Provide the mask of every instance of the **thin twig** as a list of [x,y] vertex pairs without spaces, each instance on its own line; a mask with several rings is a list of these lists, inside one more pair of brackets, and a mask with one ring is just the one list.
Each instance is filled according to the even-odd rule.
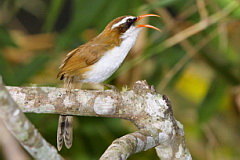
[[112,78],[115,77],[120,74],[125,72],[131,68],[133,66],[154,55],[158,54],[175,45],[200,32],[214,24],[218,22],[222,19],[224,18],[232,12],[239,7],[239,3],[235,1],[231,1],[227,6],[220,11],[214,14],[207,18],[202,20],[194,25],[193,25],[174,35],[166,40],[162,43],[148,50],[148,51],[151,50],[151,51],[158,50],[158,52],[152,52],[147,54],[143,54],[139,57],[137,57],[131,60],[126,63],[116,72],[115,76],[112,76]]
[[208,16],[208,12],[206,8],[206,5],[204,0],[197,0],[196,3],[198,9],[201,19],[206,19]]
[[192,46],[189,41],[182,41],[181,44],[186,51],[187,49],[187,53],[190,53],[188,54],[187,54],[182,58],[171,68],[160,82],[157,87],[160,91],[161,90],[165,89],[168,84],[174,75],[182,69],[184,65],[190,61],[202,48],[217,35],[217,31],[213,32],[212,32],[198,43],[196,46]]
[[[165,78],[161,80],[157,88],[160,90],[163,90],[167,85],[175,74],[194,56],[198,53],[199,50],[207,44],[216,34],[216,32],[212,33],[210,33],[209,36],[208,36],[201,41],[195,46],[192,45],[187,39],[187,38],[182,40],[178,42],[185,50],[187,54],[177,63],[172,68],[164,77]],[[184,32],[182,30],[181,32],[177,26],[177,22],[174,19],[166,10],[167,9],[159,9],[157,8],[155,9],[158,14],[163,15],[163,19],[165,22],[168,29],[173,31],[175,34],[176,35],[168,39],[164,42],[165,45],[168,44],[169,40],[171,41],[171,39],[174,40],[173,38],[180,33]],[[224,13],[226,14],[225,16],[230,13],[235,9],[233,8],[231,9],[228,5],[224,10],[227,12],[225,13],[224,11],[220,11],[210,17],[211,18],[206,17],[201,21],[205,20],[210,19],[210,21],[215,21],[217,20],[213,18],[215,17],[216,18],[217,17],[219,21],[223,18],[216,16]],[[184,30],[185,31],[190,30],[188,29],[194,26],[198,26],[197,24],[198,24],[202,23],[200,22]],[[209,25],[211,24],[210,22]],[[174,26],[176,27],[171,27]]]
[[239,7],[239,3],[235,1],[231,1],[227,6],[220,11],[212,15],[207,18],[202,20],[199,22],[187,28],[171,37],[164,42],[164,46],[165,44],[166,48],[168,48],[196,34],[205,29],[213,24],[217,23],[219,21],[224,18],[232,12]]

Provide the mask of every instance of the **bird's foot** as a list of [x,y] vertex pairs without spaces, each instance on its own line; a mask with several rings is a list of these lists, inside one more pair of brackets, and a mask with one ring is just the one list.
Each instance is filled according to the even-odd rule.
[[120,92],[120,91],[117,87],[113,85],[105,84],[103,83],[102,85],[106,87],[107,87],[115,92]]
[[115,92],[120,92],[120,91],[116,86],[103,83],[96,83],[90,82],[92,83],[85,83],[84,89],[99,90],[104,91],[105,90],[104,86],[105,87],[108,89],[110,89],[114,91]]

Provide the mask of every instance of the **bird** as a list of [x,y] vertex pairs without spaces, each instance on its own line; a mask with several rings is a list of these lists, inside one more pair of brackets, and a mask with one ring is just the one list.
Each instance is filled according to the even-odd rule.
[[[68,53],[61,66],[57,77],[64,81],[64,87],[69,89],[73,89],[77,83],[80,87],[82,83],[101,83],[107,79],[117,70],[124,60],[130,50],[134,45],[136,41],[138,35],[142,28],[151,28],[160,31],[160,29],[151,25],[147,24],[143,24],[135,25],[135,23],[143,18],[152,16],[159,17],[159,15],[153,14],[145,14],[138,16],[132,16],[130,15],[118,17],[111,21],[99,35]],[[60,152],[64,142],[66,147],[69,148],[72,146],[73,122],[73,117],[68,115],[60,115],[59,118],[57,133],[57,147]]]

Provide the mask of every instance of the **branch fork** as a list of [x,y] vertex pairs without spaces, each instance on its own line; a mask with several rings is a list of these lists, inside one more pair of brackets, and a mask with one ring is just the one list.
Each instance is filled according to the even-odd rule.
[[[168,160],[172,159],[181,160],[191,160],[191,155],[185,143],[183,127],[173,116],[172,107],[170,101],[167,96],[163,96],[157,93],[153,87],[148,85],[145,81],[137,81],[134,86],[133,90],[120,92],[111,90],[101,91],[75,90],[69,95],[66,89],[50,87],[7,87],[7,88],[11,95],[7,94],[7,90],[4,88],[2,83],[0,83],[0,105],[2,105],[4,99],[8,99],[12,96],[21,109],[12,110],[13,117],[4,118],[4,114],[8,114],[0,108],[0,116],[4,121],[6,126],[11,125],[5,122],[10,120],[19,113],[24,112],[45,113],[60,114],[82,116],[92,116],[101,117],[120,118],[129,120],[137,126],[139,130],[133,133],[131,133],[117,139],[111,144],[100,158],[102,160],[122,160],[126,159],[131,155],[155,147],[157,154],[161,160]],[[17,137],[17,133],[11,132]],[[22,143],[23,147],[26,144]],[[56,152],[55,155],[59,155]]]

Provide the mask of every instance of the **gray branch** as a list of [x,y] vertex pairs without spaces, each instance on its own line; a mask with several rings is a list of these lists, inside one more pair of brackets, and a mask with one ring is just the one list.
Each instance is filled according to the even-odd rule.
[[1,77],[0,78],[0,117],[8,129],[18,140],[25,149],[31,154],[34,159],[41,160],[62,160],[63,158],[58,154],[56,149],[53,146],[46,142],[46,141],[37,130],[26,117],[22,112],[21,110],[12,98],[11,96],[5,87],[2,82]]
[[23,112],[45,113],[62,114],[68,115],[87,116],[106,117],[127,119],[134,123],[139,129],[139,131],[126,135],[114,141],[105,152],[100,159],[103,160],[111,159],[118,160],[122,160],[126,159],[131,155],[135,153],[147,150],[151,148],[155,147],[158,155],[162,160],[168,160],[172,159],[181,160],[190,160],[191,156],[185,143],[183,127],[174,117],[169,99],[165,96],[156,93],[153,87],[147,85],[146,81],[139,81],[135,83],[133,90],[120,92],[111,90],[101,91],[73,90],[69,93],[66,89],[50,87],[8,87],[8,89],[14,99],[19,105]]

